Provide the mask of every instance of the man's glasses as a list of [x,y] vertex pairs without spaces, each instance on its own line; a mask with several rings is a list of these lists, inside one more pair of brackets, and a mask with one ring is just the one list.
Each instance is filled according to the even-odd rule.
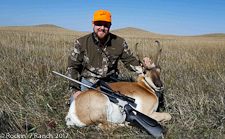
[[94,22],[94,25],[97,26],[104,26],[105,28],[109,28],[111,25],[111,23],[109,22]]

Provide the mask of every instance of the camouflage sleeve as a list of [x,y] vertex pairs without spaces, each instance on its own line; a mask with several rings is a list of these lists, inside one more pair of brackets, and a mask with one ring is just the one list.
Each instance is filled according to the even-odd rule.
[[[81,73],[82,69],[82,65],[83,55],[80,51],[81,51],[81,46],[78,40],[76,40],[74,44],[73,48],[68,58],[68,59],[67,76],[72,77],[74,79],[79,79],[79,77]],[[75,89],[79,90],[80,89],[80,85],[74,82],[70,81],[69,80],[69,85],[75,87]]]
[[123,49],[123,50],[122,54],[120,58],[122,62],[123,62],[125,67],[130,70],[132,71],[132,67],[131,69],[130,65],[137,66],[141,65],[140,64],[139,61],[135,58],[130,50],[130,49],[125,40],[124,40],[122,45]]

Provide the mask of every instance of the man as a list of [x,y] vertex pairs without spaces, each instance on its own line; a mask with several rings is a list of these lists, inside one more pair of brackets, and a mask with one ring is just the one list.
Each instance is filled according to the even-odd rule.
[[[132,70],[131,65],[136,66],[141,64],[132,54],[129,48],[124,39],[113,34],[109,33],[110,28],[112,24],[111,23],[111,16],[110,12],[103,10],[99,10],[94,13],[92,24],[94,32],[76,40],[72,51],[68,59],[68,64],[67,73],[69,77],[76,79],[80,79],[84,84],[91,85],[95,83],[100,79],[102,79],[109,83],[111,76],[117,77],[118,73],[118,69],[117,68],[119,59],[123,62],[125,67],[130,70]],[[84,90],[88,88],[79,85],[73,82],[70,82],[70,86],[72,89],[73,93],[71,97],[71,102]],[[150,67],[151,63],[150,59],[146,57],[145,59],[146,66]]]

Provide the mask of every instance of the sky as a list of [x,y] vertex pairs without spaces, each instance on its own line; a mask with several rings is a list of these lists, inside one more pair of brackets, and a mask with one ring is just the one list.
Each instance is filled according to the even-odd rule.
[[112,16],[112,23],[111,30],[114,30],[127,27],[133,27],[159,34],[178,35],[198,35],[216,33],[225,33],[225,0],[0,0],[0,26],[27,26],[45,24],[51,24],[71,30],[79,31],[92,32],[92,27],[91,22],[93,19],[93,15],[96,10],[106,10],[110,12]]

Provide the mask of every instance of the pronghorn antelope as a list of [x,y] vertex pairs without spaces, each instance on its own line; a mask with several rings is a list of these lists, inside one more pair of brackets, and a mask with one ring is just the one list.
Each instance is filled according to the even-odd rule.
[[[140,73],[139,78],[138,76],[137,82],[117,82],[108,84],[113,90],[117,91],[119,90],[121,94],[134,98],[137,105],[136,109],[142,113],[158,121],[164,121],[172,119],[170,113],[160,113],[156,112],[158,105],[158,98],[155,91],[159,91],[163,89],[163,85],[160,79],[160,72],[159,61],[161,53],[160,45],[158,41],[158,52],[154,64],[149,68],[145,66],[131,66],[136,72]],[[102,123],[100,124],[107,125],[108,123],[119,124],[124,123],[126,116],[117,105],[111,102],[110,101],[107,96],[95,90],[91,90],[87,89],[82,92],[71,104],[67,115],[65,119],[68,126],[75,125],[80,127],[90,125]],[[139,56],[138,57],[140,60]]]

